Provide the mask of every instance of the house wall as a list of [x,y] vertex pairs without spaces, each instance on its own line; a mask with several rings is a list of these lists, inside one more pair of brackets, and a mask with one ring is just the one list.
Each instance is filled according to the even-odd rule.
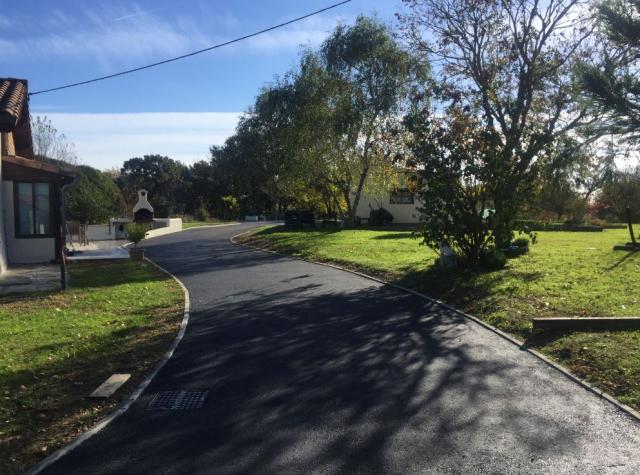
[[389,192],[376,196],[362,196],[357,209],[357,216],[364,218],[368,218],[370,213],[371,208],[377,209],[381,206],[391,213],[394,217],[393,224],[414,224],[419,222],[419,214],[418,209],[420,206],[419,198],[416,196],[413,204],[391,204]]
[[2,180],[2,198],[4,213],[4,235],[6,239],[6,251],[8,264],[19,264],[48,263],[55,258],[55,238],[15,239],[15,233],[14,204],[13,181]]
[[[3,192],[4,185],[2,179],[2,167],[0,162],[0,275],[6,270],[7,264],[6,244],[5,229],[5,219]],[[4,139],[3,134],[0,134],[0,150],[4,149]]]

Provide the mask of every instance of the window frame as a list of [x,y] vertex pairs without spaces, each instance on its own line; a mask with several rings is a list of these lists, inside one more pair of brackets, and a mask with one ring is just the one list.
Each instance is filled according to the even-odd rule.
[[[55,206],[53,198],[54,188],[52,181],[40,180],[21,180],[13,182],[14,200],[14,233],[16,239],[35,239],[56,238],[54,220]],[[19,200],[19,184],[26,184],[31,185],[32,201],[32,219],[33,228],[36,229],[36,184],[47,184],[49,191],[48,195],[49,213],[49,233],[45,234],[23,234],[19,232],[20,217],[19,212],[20,203]]]
[[[415,195],[416,194],[405,188],[401,189],[392,190],[389,194],[389,205],[415,205]],[[400,195],[400,194],[404,195],[408,194],[412,197],[410,201],[394,201],[394,195]]]

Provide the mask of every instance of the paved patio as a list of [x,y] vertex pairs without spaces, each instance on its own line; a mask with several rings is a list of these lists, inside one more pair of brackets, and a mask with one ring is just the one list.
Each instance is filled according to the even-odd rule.
[[123,240],[104,240],[102,241],[92,241],[87,245],[73,245],[74,254],[68,256],[67,260],[71,261],[92,260],[129,259],[128,250],[122,247],[124,245],[129,241]]
[[16,293],[54,290],[60,288],[60,267],[57,265],[32,265],[28,266],[15,266],[8,269],[5,273],[0,276],[0,295],[4,295]]

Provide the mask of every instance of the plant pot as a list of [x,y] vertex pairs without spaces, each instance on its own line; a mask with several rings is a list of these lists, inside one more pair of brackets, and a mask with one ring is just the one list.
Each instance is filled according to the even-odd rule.
[[143,261],[144,259],[144,248],[138,248],[134,247],[129,249],[129,251],[130,259],[134,261]]

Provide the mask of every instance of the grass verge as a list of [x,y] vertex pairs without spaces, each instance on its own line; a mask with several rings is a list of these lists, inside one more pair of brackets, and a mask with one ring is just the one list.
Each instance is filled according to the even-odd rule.
[[281,227],[262,228],[240,239],[246,242],[292,255],[322,262],[331,262],[418,290],[467,312],[512,335],[570,369],[573,373],[615,396],[624,403],[640,411],[640,331],[594,332],[533,333],[531,319],[537,317],[582,316],[640,316],[640,280],[636,277],[640,268],[640,253],[613,251],[613,245],[628,241],[626,230],[606,230],[602,233],[538,232],[539,243],[532,247],[528,255],[510,260],[506,268],[491,272],[475,270],[443,271],[432,264],[437,255],[413,238],[410,232],[358,230],[325,230],[291,231]]
[[[159,360],[174,339],[182,318],[184,299],[183,292],[176,282],[149,264],[125,260],[77,263],[70,266],[70,288],[64,293],[57,291],[0,297],[0,337],[3,349],[0,353],[0,422],[0,474],[21,473],[89,428],[115,408],[132,392]],[[113,373],[132,373],[131,379],[109,400],[92,400],[86,396]]]

